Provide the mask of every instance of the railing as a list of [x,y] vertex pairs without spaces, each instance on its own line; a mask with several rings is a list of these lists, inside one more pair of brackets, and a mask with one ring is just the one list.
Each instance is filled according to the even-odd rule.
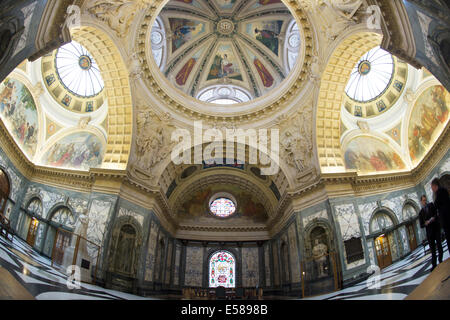
[[91,283],[95,283],[98,276],[97,272],[98,272],[99,259],[101,254],[101,247],[89,240],[81,236],[60,228],[57,230],[54,238],[52,254],[52,266],[58,269],[64,273],[72,274],[76,271],[70,266],[77,266],[80,271],[81,282]]
[[333,292],[339,290],[341,286],[341,271],[339,266],[337,253],[331,252],[319,258],[311,258],[307,259],[302,262],[302,293],[303,297],[314,296]]

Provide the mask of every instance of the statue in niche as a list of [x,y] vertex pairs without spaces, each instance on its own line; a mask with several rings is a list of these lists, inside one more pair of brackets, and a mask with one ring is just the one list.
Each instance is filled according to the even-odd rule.
[[120,272],[128,274],[133,274],[133,263],[135,252],[135,247],[136,233],[133,227],[129,225],[125,225],[121,228],[119,237],[116,251],[115,256],[115,269]]
[[327,265],[327,261],[328,247],[324,244],[320,242],[319,243],[319,239],[315,239],[315,244],[312,251],[313,258],[315,261],[317,266],[318,272],[318,278],[322,278],[327,276],[328,275],[326,269]]

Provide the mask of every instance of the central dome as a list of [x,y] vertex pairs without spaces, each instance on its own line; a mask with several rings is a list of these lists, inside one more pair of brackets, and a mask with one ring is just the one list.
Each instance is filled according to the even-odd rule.
[[161,71],[176,88],[193,97],[205,102],[220,104],[229,104],[246,102],[266,94],[278,86],[286,78],[296,62],[300,48],[300,34],[299,29],[288,8],[279,0],[170,0],[163,9],[152,27],[151,42],[153,56]]

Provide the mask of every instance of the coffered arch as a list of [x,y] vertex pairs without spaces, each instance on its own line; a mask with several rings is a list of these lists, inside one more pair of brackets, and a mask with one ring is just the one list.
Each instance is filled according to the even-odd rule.
[[126,169],[131,147],[133,122],[132,101],[131,91],[127,67],[117,47],[112,39],[104,32],[96,27],[88,26],[82,26],[71,30],[72,39],[83,45],[95,58],[100,70],[105,85],[104,92],[108,105],[107,129],[108,137],[105,154],[103,161],[102,167],[114,169]]
[[355,32],[343,39],[338,45],[330,57],[322,74],[317,104],[316,129],[316,136],[319,164],[323,173],[338,172],[346,171],[342,156],[340,138],[340,124],[341,110],[344,99],[346,85],[350,77],[353,68],[360,58],[368,51],[376,46],[380,45],[382,38],[381,34],[374,32],[365,30]]

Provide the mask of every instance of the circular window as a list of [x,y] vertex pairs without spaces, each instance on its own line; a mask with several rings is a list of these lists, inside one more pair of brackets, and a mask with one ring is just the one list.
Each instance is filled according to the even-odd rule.
[[378,46],[366,53],[357,63],[353,70],[346,88],[346,93],[350,98],[359,102],[366,102],[374,99],[380,96],[388,87],[392,80],[394,69],[394,61],[392,55]]
[[235,213],[236,209],[236,206],[234,202],[230,198],[224,197],[216,197],[210,204],[210,209],[211,213],[218,217],[223,218],[229,217],[230,216]]
[[83,97],[91,97],[100,93],[104,87],[104,83],[101,76],[99,68],[92,56],[82,45],[74,41],[65,45],[58,49],[55,59],[57,74],[66,88],[73,94]]

